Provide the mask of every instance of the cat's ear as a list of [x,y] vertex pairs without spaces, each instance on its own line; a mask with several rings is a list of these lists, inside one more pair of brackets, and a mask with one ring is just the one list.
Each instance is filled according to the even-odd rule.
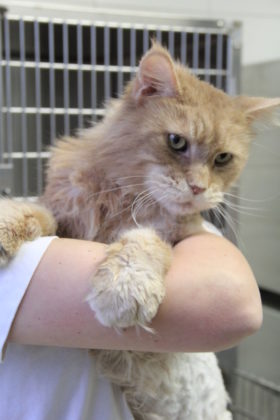
[[133,83],[132,95],[137,102],[139,102],[148,97],[156,96],[175,97],[179,92],[179,86],[173,61],[167,50],[166,50],[158,44],[154,43],[151,49],[145,54],[140,63],[138,72]]
[[234,100],[240,109],[244,112],[249,122],[269,122],[273,124],[279,124],[280,119],[278,114],[277,116],[277,111],[280,111],[280,98],[272,98],[256,97],[238,96]]

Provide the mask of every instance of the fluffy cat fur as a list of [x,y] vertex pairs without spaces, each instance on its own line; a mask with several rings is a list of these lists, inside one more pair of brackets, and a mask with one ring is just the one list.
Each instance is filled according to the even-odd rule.
[[[270,119],[275,108],[280,105],[280,99],[231,97],[193,76],[185,67],[173,61],[168,52],[155,43],[142,59],[135,79],[128,84],[123,97],[110,103],[104,120],[95,126],[80,133],[78,138],[62,138],[53,149],[47,172],[47,186],[41,201],[48,210],[5,200],[1,202],[0,221],[0,264],[6,263],[15,253],[21,242],[39,235],[55,233],[57,223],[60,236],[99,241],[108,243],[107,258],[92,277],[88,302],[100,322],[104,325],[119,329],[131,326],[140,326],[147,329],[165,295],[164,277],[171,263],[171,245],[190,235],[200,232],[203,228],[200,212],[216,206],[223,201],[223,194],[239,176],[247,160],[250,144],[254,134],[253,123],[261,119]],[[155,420],[229,420],[232,416],[227,409],[228,398],[214,354],[161,354],[124,351],[94,351],[96,360],[101,372],[121,387],[136,419]],[[216,162],[229,157],[224,154],[232,155],[227,163],[219,166]],[[182,142],[183,148],[176,149]]]

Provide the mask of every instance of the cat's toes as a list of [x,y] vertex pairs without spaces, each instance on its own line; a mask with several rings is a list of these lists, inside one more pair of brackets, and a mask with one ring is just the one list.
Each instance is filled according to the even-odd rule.
[[164,288],[161,279],[150,273],[137,271],[125,264],[117,270],[112,270],[113,261],[108,261],[108,263],[103,265],[97,272],[94,277],[92,291],[88,297],[88,301],[97,318],[103,325],[111,327],[122,328],[139,325],[145,328],[155,316],[159,305],[162,301],[164,296]]
[[160,258],[151,254],[151,249],[147,248],[143,248],[135,243],[131,243],[125,244],[117,243],[109,246],[109,256],[94,275],[92,279],[92,290],[87,299],[91,308],[95,313],[97,318],[103,325],[118,328],[123,328],[137,325],[147,329],[149,324],[156,314],[159,306],[165,296],[164,278],[166,262],[158,260],[165,258],[166,249],[161,253],[164,254]]

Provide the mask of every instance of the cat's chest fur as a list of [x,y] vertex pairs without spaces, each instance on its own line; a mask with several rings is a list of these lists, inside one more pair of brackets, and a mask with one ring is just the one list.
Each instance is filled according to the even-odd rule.
[[[159,235],[163,239],[171,244],[175,244],[193,233],[197,233],[202,230],[201,225],[201,218],[199,214],[180,216],[173,215],[169,213],[163,208],[156,204],[147,208],[137,211],[137,207],[134,206],[136,195],[124,195],[111,193],[109,200],[106,196],[87,199],[91,195],[90,191],[85,190],[75,199],[72,194],[65,195],[61,194],[59,201],[51,199],[50,195],[45,196],[44,200],[54,213],[58,222],[59,227],[58,232],[59,236],[92,240],[109,244],[113,242],[127,229],[138,227],[152,227]],[[71,190],[71,184],[67,187]]]

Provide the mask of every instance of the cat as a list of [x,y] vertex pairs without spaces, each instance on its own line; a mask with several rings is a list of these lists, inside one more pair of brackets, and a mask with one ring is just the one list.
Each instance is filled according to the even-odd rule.
[[[259,120],[271,120],[276,108],[280,106],[280,99],[252,98],[243,96],[231,97],[191,74],[188,69],[172,59],[167,50],[156,42],[142,58],[137,75],[127,86],[122,97],[110,102],[104,119],[95,126],[80,133],[78,138],[61,138],[53,148],[48,166],[46,188],[40,204],[15,203],[10,200],[2,201],[0,211],[0,265],[6,263],[16,252],[21,243],[37,236],[57,233],[63,237],[80,238],[108,243],[107,258],[93,275],[87,301],[102,325],[119,329],[136,326],[150,330],[149,324],[156,314],[165,294],[164,278],[170,266],[172,255],[172,245],[189,236],[205,230],[201,212],[215,207],[222,202],[224,194],[238,178],[247,160],[251,141],[254,136],[254,123]],[[227,406],[229,400],[215,355],[211,353],[194,353],[162,354],[125,351],[98,351],[94,354],[101,373],[120,386],[136,419],[153,420],[224,420],[232,418]]]

